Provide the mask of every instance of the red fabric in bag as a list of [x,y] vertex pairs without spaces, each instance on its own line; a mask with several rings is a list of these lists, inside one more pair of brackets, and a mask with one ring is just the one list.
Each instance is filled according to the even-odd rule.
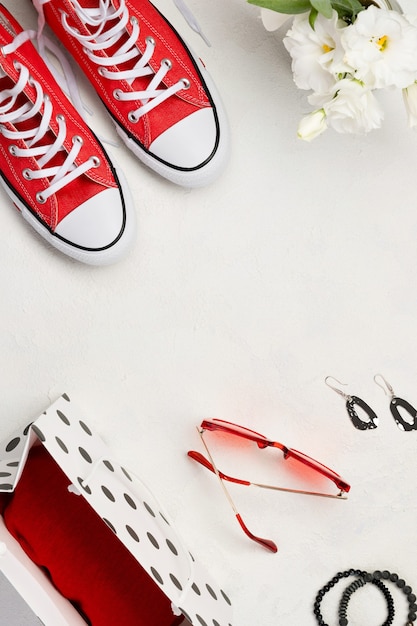
[[69,480],[43,446],[35,446],[31,450],[23,473],[14,493],[0,500],[0,507],[8,530],[19,542],[32,561],[45,570],[55,586],[75,607],[91,626],[178,626],[184,618],[173,616],[169,600],[115,535],[100,518],[82,496],[78,496],[68,491]]

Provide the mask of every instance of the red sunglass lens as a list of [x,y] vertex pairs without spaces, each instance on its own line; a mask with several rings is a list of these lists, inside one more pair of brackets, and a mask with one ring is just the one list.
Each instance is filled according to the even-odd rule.
[[211,420],[205,420],[201,423],[201,427],[206,430],[210,430],[213,431],[217,430],[231,434],[232,434],[256,441],[259,439],[264,440],[268,440],[265,436],[250,429],[235,424],[227,421],[215,418]]

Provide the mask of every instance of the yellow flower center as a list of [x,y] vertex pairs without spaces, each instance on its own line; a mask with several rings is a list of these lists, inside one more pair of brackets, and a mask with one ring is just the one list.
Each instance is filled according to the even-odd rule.
[[327,53],[333,50],[334,48],[331,47],[326,44],[324,44],[323,43],[322,48],[325,53]]
[[386,35],[384,35],[377,40],[377,44],[380,50],[380,51],[384,52],[388,45],[388,36]]

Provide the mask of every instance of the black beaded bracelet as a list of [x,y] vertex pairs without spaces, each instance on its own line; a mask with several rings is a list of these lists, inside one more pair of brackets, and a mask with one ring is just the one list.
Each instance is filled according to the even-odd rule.
[[363,578],[359,578],[346,588],[342,596],[339,606],[339,626],[348,626],[347,611],[349,601],[352,594],[358,589],[364,586],[368,582],[373,584],[379,588],[385,597],[387,603],[388,615],[382,626],[391,626],[394,618],[395,612],[393,599],[391,594],[387,587],[383,584],[381,580],[373,579],[368,581]]
[[372,583],[380,589],[386,599],[388,611],[388,617],[382,626],[391,626],[393,621],[395,612],[393,599],[389,591],[384,582],[392,582],[405,593],[409,605],[408,620],[404,626],[413,626],[413,622],[417,619],[417,610],[416,597],[410,586],[406,584],[404,580],[400,579],[398,575],[387,570],[381,571],[377,570],[372,573],[356,569],[351,569],[336,574],[317,594],[315,599],[313,611],[319,626],[328,626],[322,617],[320,608],[323,597],[330,589],[342,579],[351,576],[358,576],[357,580],[346,588],[343,594],[339,607],[339,626],[348,626],[347,613],[347,609],[350,598],[354,591],[368,583]]

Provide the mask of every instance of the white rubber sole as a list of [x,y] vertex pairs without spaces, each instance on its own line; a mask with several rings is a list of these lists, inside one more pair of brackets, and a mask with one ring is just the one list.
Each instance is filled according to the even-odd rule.
[[136,219],[132,197],[126,180],[123,173],[112,164],[117,175],[123,195],[125,210],[125,223],[124,228],[119,238],[111,245],[105,248],[94,250],[87,249],[72,245],[54,234],[36,218],[33,214],[21,201],[13,192],[0,176],[0,183],[13,202],[19,210],[22,216],[39,235],[49,244],[56,249],[75,260],[86,264],[98,266],[112,264],[118,261],[126,255],[131,246],[134,239]]
[[189,188],[203,187],[212,183],[224,171],[230,155],[230,133],[228,120],[218,91],[210,75],[197,56],[190,50],[196,64],[211,95],[217,115],[219,130],[219,142],[214,155],[204,164],[200,167],[192,169],[181,169],[160,160],[144,149],[127,134],[117,121],[113,120],[118,134],[125,144],[142,163],[163,177],[175,184]]

